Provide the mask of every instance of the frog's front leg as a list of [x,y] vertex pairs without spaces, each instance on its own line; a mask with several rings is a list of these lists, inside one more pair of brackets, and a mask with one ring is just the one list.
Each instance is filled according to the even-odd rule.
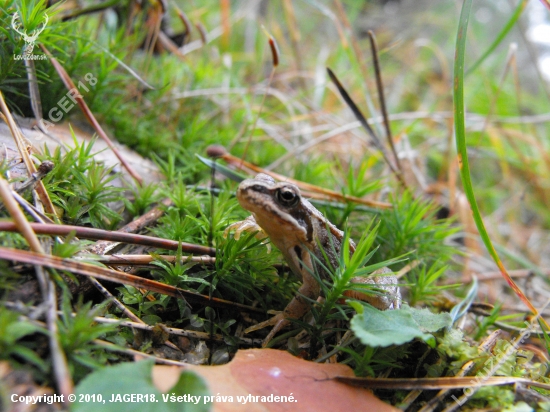
[[[249,233],[256,232],[255,237],[260,240],[266,239],[267,237],[266,233],[263,230],[257,223],[253,215],[249,215],[246,219],[232,224],[227,227],[224,232],[224,238],[227,238],[230,232],[234,231],[234,239],[238,240],[243,232],[247,232]],[[264,242],[267,248],[269,254],[271,250],[271,246],[269,242]]]

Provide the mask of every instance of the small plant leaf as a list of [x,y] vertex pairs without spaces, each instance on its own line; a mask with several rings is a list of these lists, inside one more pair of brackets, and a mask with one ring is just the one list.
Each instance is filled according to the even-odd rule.
[[[154,362],[150,361],[141,361],[143,362],[126,363],[110,367],[106,367],[89,375],[77,386],[75,394],[78,400],[81,395],[92,394],[101,395],[105,403],[101,408],[104,411],[122,411],[120,412],[135,410],[135,404],[128,402],[110,402],[119,396],[124,397],[125,394],[134,394],[136,393],[152,395],[159,401],[158,403],[150,402],[146,402],[140,403],[140,411],[160,411],[165,408],[163,404],[160,392],[153,386],[152,381],[151,373]],[[92,402],[87,402],[81,403],[79,402],[72,405],[74,412],[92,411],[97,410],[97,405]]]
[[198,397],[197,403],[193,402],[184,403],[185,408],[182,408],[182,404],[178,402],[168,402],[167,405],[171,405],[174,411],[181,411],[181,410],[197,412],[208,412],[212,404],[204,402],[204,396],[210,395],[204,380],[191,370],[182,372],[178,381],[167,393],[175,397],[188,395],[188,396]]
[[[183,372],[175,386],[168,391],[168,395],[175,396],[176,400],[165,399],[167,395],[163,397],[161,393],[153,384],[152,369],[155,362],[149,361],[142,361],[131,363],[126,363],[114,366],[106,367],[89,375],[77,386],[75,394],[77,399],[88,394],[95,394],[96,402],[75,402],[72,409],[74,412],[93,411],[98,410],[98,396],[101,396],[101,411],[136,411],[136,401],[125,400],[124,395],[140,394],[147,395],[147,401],[137,402],[140,411],[147,411],[168,412],[177,410],[181,411],[200,412],[208,410],[209,405],[205,405],[201,398],[208,393],[206,386],[201,378],[193,372]],[[197,404],[186,402],[177,401],[177,398],[186,395],[199,396],[201,402]]]
[[434,337],[430,334],[425,332],[434,332],[450,324],[451,319],[448,313],[434,314],[425,309],[417,309],[406,306],[402,309],[389,311],[381,311],[369,305],[363,305],[363,313],[355,315],[351,322],[351,328],[363,344],[373,347],[384,347],[403,344],[416,338],[420,338],[430,344],[435,342]]
[[436,332],[441,329],[446,327],[452,324],[452,320],[450,314],[446,312],[436,314],[425,308],[418,309],[407,305],[403,305],[401,310],[407,312],[411,314],[414,320],[422,331],[430,333]]

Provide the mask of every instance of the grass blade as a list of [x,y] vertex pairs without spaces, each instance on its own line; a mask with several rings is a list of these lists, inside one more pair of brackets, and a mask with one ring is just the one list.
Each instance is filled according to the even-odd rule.
[[[472,215],[480,235],[489,253],[495,262],[502,275],[510,286],[522,301],[526,304],[533,314],[538,315],[538,311],[527,298],[510,276],[499,257],[491,241],[486,229],[477,204],[474,193],[471,178],[467,151],[465,125],[464,92],[464,63],[466,44],[466,35],[472,2],[472,0],[464,0],[461,13],[457,36],[454,70],[454,91],[453,98],[456,141],[461,178],[463,183],[463,187],[472,211]],[[548,329],[548,325],[542,317],[541,320]]]

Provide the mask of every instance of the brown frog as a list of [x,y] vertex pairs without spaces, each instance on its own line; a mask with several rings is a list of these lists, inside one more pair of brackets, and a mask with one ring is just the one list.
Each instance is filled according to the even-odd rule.
[[[326,272],[311,256],[312,253],[322,262],[328,259],[333,268],[337,266],[344,233],[331,223],[307,200],[302,197],[299,188],[291,183],[277,182],[268,174],[259,174],[253,179],[247,179],[241,182],[237,191],[237,198],[241,206],[253,214],[246,219],[229,226],[226,231],[234,230],[237,239],[243,231],[260,231],[266,234],[274,245],[280,250],[293,273],[301,279],[302,285],[293,299],[286,307],[283,312],[266,321],[247,329],[246,333],[268,326],[274,327],[264,341],[264,347],[276,333],[289,323],[288,318],[300,318],[308,312],[310,305],[304,297],[316,300],[320,294],[320,286],[311,273],[314,269],[324,278],[330,277]],[[377,276],[366,278],[353,278],[352,282],[377,284],[379,288],[388,293],[379,295],[361,295],[363,299],[380,309],[391,309],[398,308],[400,304],[400,292],[397,286],[397,279],[393,276]],[[374,273],[378,275],[391,273],[390,269],[384,268]],[[355,252],[355,244],[350,240],[350,253]]]

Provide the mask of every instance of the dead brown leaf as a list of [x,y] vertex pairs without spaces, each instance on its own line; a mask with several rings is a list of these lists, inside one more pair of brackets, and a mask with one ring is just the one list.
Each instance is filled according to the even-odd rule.
[[[329,411],[333,412],[358,410],[387,411],[397,411],[399,410],[381,401],[367,389],[349,386],[336,381],[335,376],[354,377],[352,369],[345,365],[337,364],[318,364],[297,358],[286,352],[272,349],[254,349],[239,351],[230,363],[220,366],[210,366],[190,365],[185,368],[158,365],[153,368],[153,382],[160,391],[167,392],[177,381],[183,369],[196,372],[206,381],[210,391],[210,395],[232,397],[234,402],[214,402],[213,412],[247,411],[254,412],[273,412],[295,410]],[[271,395],[293,397],[294,402],[260,402],[261,397],[267,397]],[[245,404],[243,399],[239,402],[237,397],[243,397],[248,400]]]

